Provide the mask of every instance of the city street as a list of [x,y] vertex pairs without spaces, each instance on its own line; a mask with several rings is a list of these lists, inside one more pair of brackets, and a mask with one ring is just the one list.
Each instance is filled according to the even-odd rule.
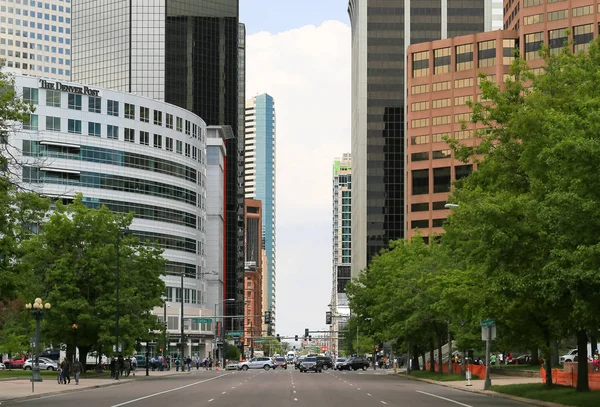
[[449,388],[428,383],[398,378],[380,371],[354,372],[329,371],[320,373],[300,373],[292,369],[287,370],[234,372],[198,371],[186,375],[136,380],[118,386],[86,390],[11,403],[15,405],[58,407],[77,405],[88,407],[159,406],[188,405],[214,407],[246,406],[251,407],[275,407],[298,406],[317,407],[321,406],[344,407],[393,406],[436,407],[461,405],[465,407],[502,406],[524,406],[514,401]]

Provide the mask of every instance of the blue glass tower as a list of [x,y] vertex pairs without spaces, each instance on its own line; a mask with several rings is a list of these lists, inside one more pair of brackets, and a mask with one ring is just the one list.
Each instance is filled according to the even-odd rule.
[[245,198],[258,200],[262,201],[263,215],[263,243],[266,259],[266,267],[263,266],[263,311],[271,310],[274,322],[276,319],[276,217],[275,213],[276,203],[275,193],[276,183],[275,167],[276,163],[275,154],[276,150],[275,135],[275,104],[271,95],[263,94],[246,101],[245,148]]

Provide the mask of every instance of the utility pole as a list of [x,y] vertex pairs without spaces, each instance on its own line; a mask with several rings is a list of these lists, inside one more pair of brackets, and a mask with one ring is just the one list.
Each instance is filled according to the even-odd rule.
[[181,337],[180,344],[181,342],[181,363],[179,363],[183,366],[184,344],[184,273],[182,270],[181,277],[181,327],[180,331]]

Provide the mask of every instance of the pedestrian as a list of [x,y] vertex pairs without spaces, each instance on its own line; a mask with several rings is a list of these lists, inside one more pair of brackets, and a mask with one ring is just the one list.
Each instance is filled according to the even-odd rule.
[[63,379],[62,372],[61,364],[58,364],[58,369],[57,367],[58,373],[57,381],[59,385],[63,383]]
[[210,370],[212,370],[213,362],[212,357],[209,357],[208,363],[209,369]]
[[191,366],[192,360],[190,356],[188,356],[186,360],[187,368],[188,373],[191,369]]
[[200,361],[198,356],[196,356],[195,359],[195,364],[198,371],[199,369]]
[[131,368],[133,376],[135,376],[135,372],[137,367],[137,360],[135,356],[132,356],[131,359]]
[[494,354],[493,353],[490,357],[490,363],[491,365],[495,365],[496,363],[496,355]]
[[63,384],[70,384],[70,379],[71,367],[70,363],[67,359],[66,356],[61,364],[61,365],[63,380]]
[[77,386],[79,383],[79,381],[80,375],[83,369],[81,363],[77,360],[79,359],[75,359],[75,361],[72,366],[72,372],[73,372],[76,384]]
[[131,361],[129,357],[124,361],[124,369],[125,375],[128,377],[130,375],[131,367]]
[[203,365],[205,370],[208,370],[208,359],[206,356],[203,360]]
[[180,360],[178,357],[175,362],[176,370],[178,373],[180,364]]

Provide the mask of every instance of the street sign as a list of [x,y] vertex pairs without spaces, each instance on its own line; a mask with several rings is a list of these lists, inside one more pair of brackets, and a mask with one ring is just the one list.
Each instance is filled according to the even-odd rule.
[[238,337],[242,336],[243,332],[239,331],[231,331],[226,334],[233,337]]
[[212,323],[212,318],[193,318],[194,322],[199,324],[200,323]]
[[[496,339],[496,325],[492,325],[488,326],[482,326],[482,333],[481,331],[483,341],[494,340]],[[491,332],[491,337],[490,334],[490,330]]]
[[327,350],[327,346],[321,346],[321,352],[326,352]]
[[264,342],[264,339],[256,339],[254,340],[252,341],[256,343],[260,343]]
[[481,326],[481,327],[485,327],[495,325],[495,321],[492,319],[488,319],[480,322]]

